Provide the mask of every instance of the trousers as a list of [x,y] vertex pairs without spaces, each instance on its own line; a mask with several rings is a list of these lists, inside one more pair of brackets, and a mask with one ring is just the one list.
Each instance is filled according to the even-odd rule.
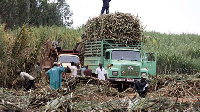
[[104,7],[103,5],[101,12],[102,15],[106,9],[106,14],[109,14],[109,7]]

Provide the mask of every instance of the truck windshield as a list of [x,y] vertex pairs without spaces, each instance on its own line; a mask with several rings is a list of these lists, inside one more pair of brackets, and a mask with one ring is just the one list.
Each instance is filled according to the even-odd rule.
[[63,63],[68,63],[72,62],[77,63],[79,62],[79,58],[74,56],[60,56],[60,62]]
[[138,51],[123,51],[117,50],[119,51],[112,51],[112,59],[115,60],[126,60],[137,61],[141,61],[140,54],[140,52]]

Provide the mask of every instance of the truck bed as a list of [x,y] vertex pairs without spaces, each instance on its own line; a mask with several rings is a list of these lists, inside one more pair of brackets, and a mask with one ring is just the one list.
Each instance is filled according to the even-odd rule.
[[104,40],[99,40],[85,41],[84,57],[91,57],[95,56],[99,57],[104,56],[105,50],[108,49],[124,48],[129,49],[136,49],[141,50],[141,43],[140,41],[124,40],[118,40],[106,39],[102,39]]

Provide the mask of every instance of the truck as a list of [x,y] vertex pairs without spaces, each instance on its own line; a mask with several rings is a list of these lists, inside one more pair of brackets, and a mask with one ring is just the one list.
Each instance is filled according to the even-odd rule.
[[65,78],[68,77],[70,74],[67,73],[67,67],[70,67],[71,66],[71,62],[73,62],[77,65],[81,64],[80,63],[79,55],[79,51],[76,49],[63,49],[59,48],[58,50],[56,47],[56,43],[58,42],[52,41],[48,41],[45,45],[45,52],[44,65],[43,63],[45,72],[48,70],[53,67],[53,62],[57,62],[59,66],[62,62],[63,67],[65,67],[65,70],[62,75],[64,79]]
[[141,78],[141,75],[144,74],[148,77],[150,75],[155,76],[156,74],[156,53],[150,52],[152,53],[148,52],[144,53],[143,48],[143,42],[141,41],[127,40],[128,39],[123,40],[121,39],[117,40],[109,39],[100,39],[102,40],[85,41],[84,58],[84,64],[87,64],[89,69],[92,69],[92,73],[94,74],[96,69],[99,65],[99,63],[102,63],[107,72],[107,80],[111,82],[112,84],[118,86],[116,87],[121,87],[121,89],[126,88],[130,86],[133,86],[135,81]]

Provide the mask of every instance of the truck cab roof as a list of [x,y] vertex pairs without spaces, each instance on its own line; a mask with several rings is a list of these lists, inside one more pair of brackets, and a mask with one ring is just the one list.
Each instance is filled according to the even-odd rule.
[[121,51],[119,50],[124,51],[130,51],[128,50],[133,51],[140,51],[142,50],[134,49],[126,49],[122,48],[119,48],[115,49],[106,49],[106,51]]

